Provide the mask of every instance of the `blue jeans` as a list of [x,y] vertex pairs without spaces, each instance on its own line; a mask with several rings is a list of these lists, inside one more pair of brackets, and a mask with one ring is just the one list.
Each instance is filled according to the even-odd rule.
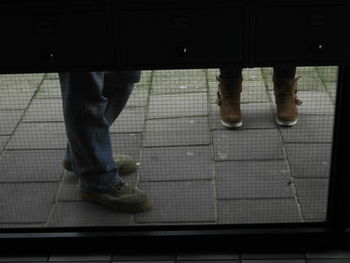
[[132,91],[134,84],[140,80],[141,71],[119,71],[115,72],[69,72],[59,73],[62,94],[64,119],[68,141],[65,155],[65,159],[71,162],[73,170],[79,178],[79,186],[93,190],[104,190],[123,182],[123,179],[119,176],[117,164],[114,162],[109,131],[109,128],[124,108]]

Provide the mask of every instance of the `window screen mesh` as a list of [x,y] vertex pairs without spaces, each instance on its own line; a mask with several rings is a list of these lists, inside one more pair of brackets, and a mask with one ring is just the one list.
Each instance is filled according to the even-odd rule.
[[298,107],[299,117],[297,124],[291,127],[280,127],[275,120],[276,110],[273,83],[273,68],[257,68],[243,69],[243,86],[240,105],[243,125],[239,128],[229,129],[221,124],[217,98],[219,69],[167,70],[143,71],[140,81],[136,84],[124,109],[110,128],[111,145],[114,155],[126,154],[137,162],[137,171],[122,176],[127,183],[137,186],[148,193],[154,204],[150,210],[139,213],[127,213],[117,212],[92,202],[82,201],[77,187],[78,179],[74,172],[67,171],[61,167],[67,144],[59,77],[57,73],[0,75],[0,227],[48,227],[195,224],[238,224],[324,221],[326,216],[336,90],[338,67],[297,67],[296,77],[301,76],[297,83],[297,96],[303,103]]

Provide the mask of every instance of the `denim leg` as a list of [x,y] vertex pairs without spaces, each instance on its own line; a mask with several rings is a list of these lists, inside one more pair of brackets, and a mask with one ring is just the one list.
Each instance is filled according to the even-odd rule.
[[67,136],[69,141],[68,147],[70,160],[74,171],[79,177],[79,185],[86,188],[98,190],[110,187],[122,182],[122,178],[117,174],[117,167],[113,159],[109,130],[109,122],[105,119],[105,114],[108,104],[108,99],[102,95],[104,84],[104,72],[73,72],[69,73],[59,73],[63,103],[63,110]]

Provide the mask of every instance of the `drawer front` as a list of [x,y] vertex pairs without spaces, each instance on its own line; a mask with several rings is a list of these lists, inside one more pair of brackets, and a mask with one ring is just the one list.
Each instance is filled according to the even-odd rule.
[[286,7],[261,7],[256,10],[255,32],[255,60],[258,62],[281,62],[285,61],[298,62],[343,62],[350,61],[350,51],[349,53],[350,41],[346,32],[347,28],[350,24],[350,6],[325,6],[316,8],[312,7],[292,6]]
[[2,33],[2,47],[0,51],[1,60],[0,64],[0,68],[15,69],[26,69],[41,68],[45,69],[67,67],[83,67],[107,65],[107,49],[105,17],[102,13],[93,13],[83,13],[27,14],[8,14],[0,16],[0,29]]
[[119,13],[115,13],[115,25],[116,31],[119,27],[119,34],[116,34],[117,40],[120,44],[120,56],[122,65],[146,65],[155,64],[167,67],[182,65],[186,63],[192,64],[203,63],[239,62],[243,61],[243,10],[240,8],[213,8],[211,9],[198,9],[194,10],[184,9],[180,9],[170,10],[170,9],[139,11],[122,11]]

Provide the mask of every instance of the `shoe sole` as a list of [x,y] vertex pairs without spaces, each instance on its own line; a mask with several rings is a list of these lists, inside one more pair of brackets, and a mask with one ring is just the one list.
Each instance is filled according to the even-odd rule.
[[80,190],[80,195],[83,200],[97,203],[101,205],[120,212],[136,213],[141,212],[148,210],[152,207],[152,201],[150,200],[145,201],[145,202],[133,204],[127,204],[129,205],[123,204],[118,203],[120,204],[114,202],[108,201],[103,198],[98,194],[87,192]]
[[221,124],[225,127],[230,129],[231,128],[238,128],[242,126],[243,124],[243,122],[242,121],[233,123],[226,122],[222,120],[221,119]]
[[276,123],[280,126],[286,127],[290,127],[295,125],[297,123],[298,119],[297,119],[294,121],[282,121],[278,119],[278,117],[275,118]]

